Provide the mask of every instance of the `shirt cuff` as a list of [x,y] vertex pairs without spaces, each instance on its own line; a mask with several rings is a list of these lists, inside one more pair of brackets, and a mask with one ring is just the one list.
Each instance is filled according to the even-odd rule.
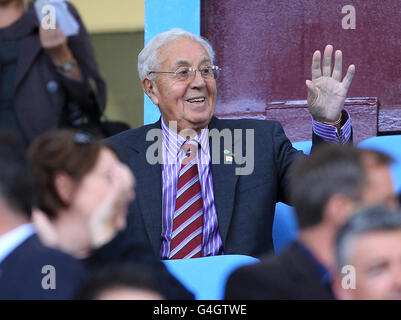
[[343,121],[346,120],[342,126],[339,133],[335,126],[325,124],[317,121],[312,118],[312,124],[313,132],[324,140],[324,141],[339,144],[345,144],[349,142],[351,135],[351,119],[349,114],[345,109],[342,112]]

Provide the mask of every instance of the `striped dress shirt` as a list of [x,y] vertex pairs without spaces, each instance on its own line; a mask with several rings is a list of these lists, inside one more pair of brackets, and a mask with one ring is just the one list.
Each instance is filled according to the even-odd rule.
[[339,133],[338,129],[334,126],[329,125],[316,121],[312,118],[312,124],[314,133],[319,136],[324,140],[328,142],[339,144],[345,144],[349,141],[351,134],[351,119],[349,113],[344,109],[342,116],[346,120],[345,124],[341,128]]
[[[163,134],[162,145],[163,158],[162,169],[162,235],[161,233],[162,242],[160,252],[161,259],[167,259],[169,255],[176,197],[178,179],[182,161],[185,155],[181,148],[186,140],[168,127],[162,118],[161,122]],[[203,226],[202,256],[209,256],[222,254],[222,241],[219,232],[216,210],[214,202],[213,183],[210,167],[209,132],[208,128],[205,128],[196,136],[192,139],[198,143],[200,147],[197,158],[198,164],[199,180],[200,182],[204,209]]]

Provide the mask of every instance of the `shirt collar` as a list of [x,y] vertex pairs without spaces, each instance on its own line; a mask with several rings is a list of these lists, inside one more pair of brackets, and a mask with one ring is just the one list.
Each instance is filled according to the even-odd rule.
[[301,251],[312,263],[316,272],[318,275],[320,279],[322,284],[327,285],[331,284],[331,273],[315,256],[303,243],[298,240],[295,243]]
[[[163,133],[163,146],[166,150],[169,156],[173,157],[173,160],[177,158],[182,146],[186,141],[185,139],[176,132],[175,132],[168,127],[163,118],[161,118],[161,125]],[[200,146],[202,151],[205,155],[209,155],[209,130],[207,126],[206,128],[202,129],[200,133],[193,137],[191,140],[195,140]]]
[[0,236],[0,263],[16,248],[21,244],[28,238],[35,233],[32,223],[27,223],[17,227],[3,235]]

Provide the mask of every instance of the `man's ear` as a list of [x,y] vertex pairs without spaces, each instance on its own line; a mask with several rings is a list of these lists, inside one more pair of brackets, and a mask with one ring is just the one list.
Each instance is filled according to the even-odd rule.
[[142,81],[142,87],[144,92],[145,92],[155,105],[158,105],[159,103],[157,85],[156,87],[155,81],[151,80],[147,78],[144,78]]
[[56,175],[54,181],[54,186],[57,193],[60,198],[65,205],[69,205],[71,202],[73,197],[75,185],[73,179],[67,174],[62,172],[57,174]]
[[324,209],[324,218],[332,225],[341,226],[348,220],[352,213],[355,209],[355,204],[350,198],[343,194],[334,194],[328,201]]

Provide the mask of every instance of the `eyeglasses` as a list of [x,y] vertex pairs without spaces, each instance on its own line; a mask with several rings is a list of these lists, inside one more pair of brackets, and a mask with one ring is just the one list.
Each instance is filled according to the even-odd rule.
[[149,74],[155,73],[158,74],[171,74],[175,76],[173,77],[179,81],[186,81],[193,78],[195,75],[196,71],[199,71],[201,75],[205,80],[216,79],[221,68],[215,65],[207,65],[209,66],[204,66],[196,68],[194,67],[185,66],[179,67],[176,71],[172,72],[164,71],[150,71]]

